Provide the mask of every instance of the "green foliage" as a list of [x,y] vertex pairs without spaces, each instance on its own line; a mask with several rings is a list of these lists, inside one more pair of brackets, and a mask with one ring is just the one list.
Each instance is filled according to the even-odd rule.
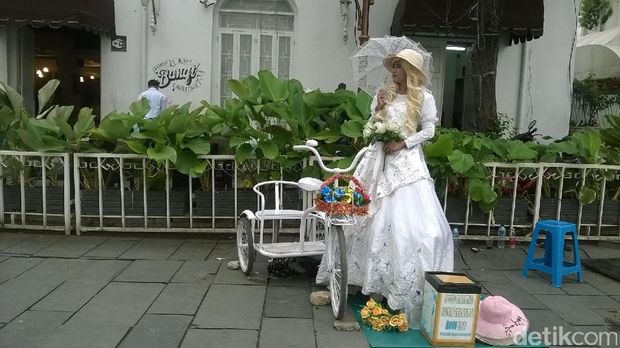
[[606,128],[601,130],[600,135],[601,133],[602,140],[610,146],[617,147],[615,148],[620,148],[620,115],[606,115],[606,119],[609,126]]
[[[371,98],[366,92],[305,90],[298,80],[278,80],[271,72],[261,71],[255,76],[229,81],[229,86],[236,96],[220,107],[204,101],[194,110],[188,104],[169,107],[153,120],[143,119],[149,110],[148,102],[143,100],[132,103],[127,113],[113,112],[102,119],[99,126],[95,127],[91,108],[81,109],[76,124],[67,124],[73,106],[48,105],[58,84],[52,81],[39,91],[39,114],[34,116],[27,114],[20,95],[4,83],[0,92],[0,142],[1,148],[38,151],[134,153],[144,155],[161,164],[168,160],[179,171],[190,176],[203,178],[208,163],[199,156],[209,154],[216,146],[218,154],[234,154],[239,165],[249,170],[239,170],[240,180],[249,186],[280,174],[272,168],[258,172],[248,159],[257,159],[287,170],[298,166],[307,154],[293,151],[292,146],[310,139],[320,140],[319,151],[325,155],[342,157],[329,165],[343,167],[351,163],[352,157],[366,144],[361,133],[369,115]],[[484,164],[490,162],[524,163],[529,162],[558,162],[600,164],[620,164],[620,116],[607,116],[609,127],[598,132],[594,129],[584,128],[563,140],[546,145],[504,139],[511,126],[500,119],[496,132],[487,134],[464,132],[452,129],[437,129],[436,136],[424,146],[428,167],[439,186],[448,183],[450,195],[468,195],[485,211],[490,210],[501,195],[512,191],[512,183],[499,180],[492,185],[489,181],[490,171]],[[600,194],[600,178],[608,172],[591,170],[583,184],[579,179],[566,185],[569,191],[584,204],[594,202]],[[323,175],[317,167],[307,167],[302,174],[318,177]],[[153,180],[162,178],[160,172],[152,174]],[[613,185],[610,179],[608,188]]]
[[580,105],[586,112],[587,120],[587,125],[592,126],[597,126],[599,123],[597,118],[600,111],[604,110],[613,105],[620,103],[620,97],[617,95],[608,95],[601,90],[596,80],[593,79],[593,75],[589,75],[585,80],[575,80],[573,83],[573,95]]
[[53,105],[46,108],[59,84],[58,80],[51,80],[38,91],[39,109],[39,114],[35,116],[29,114],[24,107],[22,98],[14,89],[3,83],[0,92],[0,148],[46,152],[85,152],[93,150],[93,146],[88,142],[88,138],[94,126],[94,116],[91,108],[82,108],[79,113],[77,122],[72,126],[67,122],[73,110],[73,106],[63,106]]
[[600,27],[600,25],[604,24],[612,14],[613,12],[611,5],[609,0],[582,0],[581,4],[579,20],[580,25],[590,30]]
[[[372,98],[364,92],[356,93],[342,89],[332,93],[325,93],[318,90],[306,91],[298,80],[280,80],[269,71],[263,70],[255,76],[250,76],[240,80],[230,80],[227,85],[237,97],[227,101],[222,107],[204,103],[207,115],[212,115],[214,137],[219,144],[223,154],[234,154],[238,163],[242,164],[248,159],[271,160],[286,170],[300,163],[307,154],[293,151],[292,146],[311,138],[323,141],[319,149],[323,154],[346,156],[340,163],[345,163],[363,146],[362,131],[365,121],[369,116],[369,106]],[[268,177],[252,177],[249,181],[254,183]],[[266,172],[260,175],[270,175]]]

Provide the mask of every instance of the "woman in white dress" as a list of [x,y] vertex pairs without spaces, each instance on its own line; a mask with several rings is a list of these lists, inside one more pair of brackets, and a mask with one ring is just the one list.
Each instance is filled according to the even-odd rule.
[[[393,56],[388,57],[383,61],[386,68],[391,71],[393,83],[383,88],[373,99],[370,122],[378,120],[398,123],[404,140],[385,143],[376,142],[360,162],[354,174],[366,188],[372,200],[368,215],[358,221],[356,225],[345,229],[348,249],[348,284],[360,286],[363,294],[379,294],[386,298],[390,309],[404,311],[412,327],[419,326],[425,271],[453,271],[453,243],[450,228],[437,197],[423,154],[422,144],[433,137],[437,120],[435,101],[431,93],[423,87],[427,77],[422,71],[423,57],[414,50],[406,49]],[[318,284],[328,278],[321,266],[317,275]]]

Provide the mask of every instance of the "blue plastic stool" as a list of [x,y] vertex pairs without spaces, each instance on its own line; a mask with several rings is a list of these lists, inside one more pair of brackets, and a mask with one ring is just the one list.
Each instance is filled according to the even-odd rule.
[[[550,274],[552,279],[552,286],[557,288],[561,287],[562,280],[563,276],[568,274],[577,273],[579,282],[583,281],[579,251],[578,238],[575,224],[563,221],[553,220],[541,220],[536,224],[529,247],[527,257],[523,267],[522,277],[526,277],[530,269],[544,272]],[[564,247],[566,235],[572,235],[574,259],[573,263],[564,261]],[[540,233],[546,234],[544,258],[533,259],[536,248],[536,244]]]

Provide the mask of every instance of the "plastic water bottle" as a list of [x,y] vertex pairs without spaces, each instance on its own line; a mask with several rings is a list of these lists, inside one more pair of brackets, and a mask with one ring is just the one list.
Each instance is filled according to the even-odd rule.
[[452,230],[453,244],[455,248],[458,247],[459,241],[459,231],[457,227],[454,227]]
[[504,226],[505,225],[501,225],[498,230],[498,248],[505,248],[506,229]]
[[510,229],[509,240],[509,247],[511,248],[515,248],[516,246],[516,234],[515,229],[514,227]]

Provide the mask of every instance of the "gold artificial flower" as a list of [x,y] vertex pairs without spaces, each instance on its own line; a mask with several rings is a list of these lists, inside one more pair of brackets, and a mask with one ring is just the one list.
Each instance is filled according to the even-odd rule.
[[360,314],[362,319],[366,319],[366,318],[370,317],[370,310],[367,308],[365,307],[361,309]]
[[390,326],[395,327],[399,327],[404,324],[404,322],[403,318],[399,315],[395,315],[391,317],[389,322]]
[[400,332],[404,332],[408,331],[408,324],[409,323],[405,322],[400,326],[399,325],[398,329]]

